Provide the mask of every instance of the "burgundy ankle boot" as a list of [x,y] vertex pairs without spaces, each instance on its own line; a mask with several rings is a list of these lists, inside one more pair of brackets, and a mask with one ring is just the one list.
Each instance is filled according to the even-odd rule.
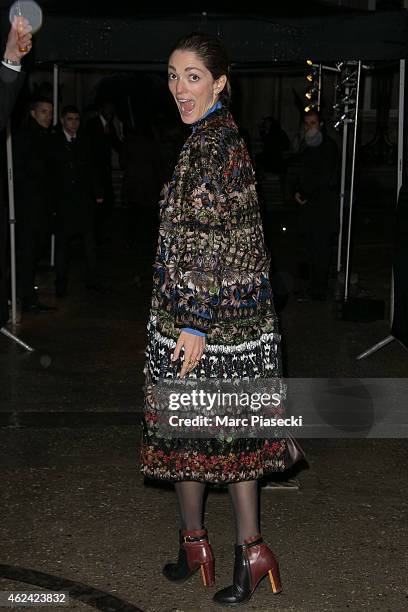
[[176,582],[182,582],[186,580],[196,572],[200,567],[204,586],[210,586],[214,584],[215,580],[215,563],[213,553],[209,543],[206,529],[199,530],[180,530],[180,545],[177,563],[167,563],[162,570],[164,575],[168,580]]
[[213,598],[215,602],[224,605],[233,605],[249,601],[262,579],[267,575],[269,575],[272,591],[276,594],[282,591],[281,583],[278,564],[274,554],[264,542],[262,538],[259,534],[245,540],[244,545],[235,545],[235,559],[233,579],[233,584],[217,592]]

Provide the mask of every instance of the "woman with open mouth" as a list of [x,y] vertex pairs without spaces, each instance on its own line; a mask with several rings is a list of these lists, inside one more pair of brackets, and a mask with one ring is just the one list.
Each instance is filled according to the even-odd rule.
[[227,53],[219,40],[202,33],[194,33],[178,41],[170,54],[168,65],[168,83],[183,122],[191,126],[192,131],[181,152],[172,180],[163,192],[158,246],[154,267],[153,292],[148,330],[143,441],[141,459],[144,476],[174,482],[181,515],[180,546],[177,562],[165,565],[162,572],[171,581],[182,582],[200,569],[205,586],[215,584],[214,555],[202,520],[205,485],[227,485],[232,503],[236,539],[233,584],[214,594],[215,603],[233,605],[249,600],[262,579],[268,575],[274,594],[282,590],[277,560],[262,538],[258,521],[258,480],[269,473],[287,469],[293,462],[286,438],[247,437],[241,432],[227,436],[178,437],[176,431],[166,437],[159,433],[162,420],[155,390],[163,380],[191,382],[188,388],[198,390],[207,383],[226,380],[255,382],[267,379],[279,380],[281,376],[280,341],[269,278],[269,256],[265,247],[255,185],[255,177],[248,153],[228,108],[231,94]]

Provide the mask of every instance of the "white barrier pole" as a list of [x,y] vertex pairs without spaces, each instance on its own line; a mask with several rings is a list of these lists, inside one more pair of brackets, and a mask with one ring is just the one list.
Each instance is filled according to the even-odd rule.
[[351,237],[352,217],[354,193],[355,165],[357,136],[358,120],[359,98],[361,74],[361,60],[358,61],[357,80],[354,126],[353,147],[351,173],[350,192],[349,213],[348,234],[346,260],[345,279],[344,302],[347,302],[348,298],[349,283],[350,261]]
[[[56,125],[58,121],[58,97],[59,75],[59,68],[58,64],[54,64],[53,69],[53,125]],[[51,245],[50,264],[51,268],[55,266],[55,235],[54,232],[51,236]]]
[[12,325],[16,325],[17,321],[17,305],[16,282],[16,253],[15,230],[15,207],[14,186],[13,167],[12,144],[10,121],[7,126],[6,134],[7,154],[8,195],[9,199],[9,215],[10,237],[10,262],[11,284],[11,315]]

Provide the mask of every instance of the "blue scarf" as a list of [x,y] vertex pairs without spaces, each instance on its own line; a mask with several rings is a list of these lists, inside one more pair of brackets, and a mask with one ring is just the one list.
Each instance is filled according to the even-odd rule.
[[192,130],[194,134],[198,124],[199,123],[209,115],[213,112],[221,108],[222,108],[222,103],[218,100],[214,105],[209,108],[206,112],[197,122],[192,125]]

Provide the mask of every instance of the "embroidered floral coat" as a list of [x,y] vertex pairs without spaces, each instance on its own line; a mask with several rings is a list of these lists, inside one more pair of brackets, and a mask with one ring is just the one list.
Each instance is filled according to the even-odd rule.
[[170,359],[182,327],[192,327],[206,332],[206,347],[199,364],[187,377],[200,384],[208,380],[228,380],[279,379],[281,375],[279,341],[269,279],[269,258],[265,246],[257,199],[254,174],[247,151],[229,111],[221,107],[199,121],[182,149],[172,180],[163,194],[159,241],[154,267],[154,283],[150,318],[148,328],[143,438],[141,453],[141,469],[145,476],[172,481],[193,480],[210,483],[227,483],[259,478],[270,472],[283,470],[291,464],[284,439],[271,437],[246,438],[234,435],[227,439],[214,436],[207,438],[163,437],[158,428],[163,419],[157,392],[163,379],[177,380],[181,366],[180,359],[174,362]]
[[246,147],[228,110],[221,108],[198,122],[183,148],[171,182],[164,190],[161,205],[161,219],[158,248],[154,268],[154,282],[152,309],[156,329],[165,336],[177,339],[181,327],[192,327],[207,333],[207,344],[224,344],[233,345],[257,339],[263,334],[273,332],[275,328],[275,317],[269,280],[269,256],[265,247],[255,184],[255,176]]

